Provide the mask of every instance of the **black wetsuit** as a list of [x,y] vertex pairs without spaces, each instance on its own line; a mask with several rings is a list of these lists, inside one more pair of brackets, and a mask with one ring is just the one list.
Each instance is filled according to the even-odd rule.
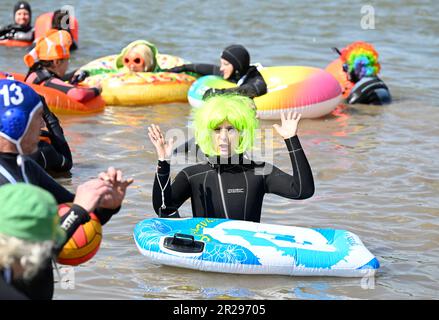
[[354,104],[358,103],[363,104],[382,105],[391,103],[392,99],[388,88],[384,82],[378,77],[364,77],[355,84],[350,93],[346,101],[350,104]]
[[28,300],[28,298],[21,293],[10,284],[11,280],[12,279],[7,279],[6,272],[6,270],[0,268],[0,300]]
[[[58,183],[51,177],[34,161],[30,158],[25,156],[18,156],[17,154],[0,152],[0,186],[8,183],[25,182],[41,187],[51,193],[55,198],[58,204],[70,202],[73,202],[75,195],[71,193]],[[37,275],[29,282],[20,281],[14,282],[14,286],[31,299],[52,299],[54,288],[54,281],[51,261],[50,259]],[[73,205],[70,211],[61,218],[61,227],[66,231],[67,235],[65,243],[59,247],[55,248],[55,256],[61,251],[63,246],[69,239],[80,225],[90,220],[88,212],[79,206]],[[120,208],[114,210],[99,208],[94,211],[102,225],[106,224],[114,214],[118,212]],[[19,161],[23,162],[21,166],[17,165]],[[23,165],[25,169],[22,171]]]
[[210,161],[188,167],[179,172],[172,183],[167,184],[170,173],[170,164],[165,161],[159,161],[157,172],[161,185],[164,189],[165,209],[160,210],[162,203],[162,192],[156,175],[153,190],[153,206],[156,213],[165,216],[173,217],[175,212],[187,199],[191,198],[193,217],[207,217],[226,218],[259,222],[261,217],[261,211],[264,194],[273,193],[291,199],[305,199],[311,197],[314,192],[314,182],[311,169],[297,135],[289,139],[285,140],[291,161],[293,172],[292,176],[269,164],[265,163],[257,164],[249,160],[245,160],[241,154],[235,164],[214,164],[219,161]]
[[[238,87],[226,89],[216,89],[214,94],[235,93],[249,97],[254,98],[263,95],[267,93],[267,86],[265,81],[255,66],[250,66],[246,73],[242,77],[238,78],[233,74],[228,80],[238,84]],[[219,66],[208,64],[188,64],[176,68],[183,68],[182,71],[193,72],[202,75],[213,75],[222,76]]]
[[38,151],[29,156],[47,171],[58,172],[67,172],[71,169],[73,164],[72,159],[72,155],[68,144],[64,136],[64,133],[57,117],[45,106],[43,117],[47,127],[48,131],[42,130],[41,132],[41,136],[49,138],[51,142],[51,144],[43,140],[38,143]]
[[16,24],[10,24],[12,25],[4,26],[0,26],[0,40],[17,40],[21,41],[32,42],[34,39],[34,29],[30,26],[23,26]]

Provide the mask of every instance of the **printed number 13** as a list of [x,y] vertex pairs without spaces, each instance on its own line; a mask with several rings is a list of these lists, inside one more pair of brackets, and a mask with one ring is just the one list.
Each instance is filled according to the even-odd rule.
[[[21,87],[17,86],[14,82],[9,88],[6,84],[0,89],[0,93],[3,97],[4,106],[6,107],[10,106],[11,103],[15,105],[17,105],[21,104],[24,100],[24,95],[23,95]],[[14,95],[12,96],[11,94],[10,96],[10,92]]]

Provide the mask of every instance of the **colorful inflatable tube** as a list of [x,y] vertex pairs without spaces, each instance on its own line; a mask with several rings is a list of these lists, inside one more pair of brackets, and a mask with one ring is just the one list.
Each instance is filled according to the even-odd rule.
[[323,276],[360,277],[373,275],[379,267],[379,262],[362,243],[358,236],[348,231],[329,229],[315,229],[224,219],[202,218],[170,219],[154,218],[139,222],[134,228],[134,239],[140,253],[145,256],[148,261],[152,263],[212,272],[246,274],[261,274],[303,276]]
[[333,75],[340,85],[342,89],[342,92],[343,98],[347,98],[350,94],[351,90],[355,84],[348,80],[347,74],[343,70],[343,62],[341,58],[338,58],[330,63],[325,69],[328,72],[332,75]]
[[[83,104],[71,98],[64,93],[58,90],[40,85],[34,85],[32,84],[30,85],[38,94],[43,95],[51,111],[57,114],[80,115],[95,114],[104,111],[105,103],[103,99],[99,96],[92,99]],[[15,80],[24,82],[25,76],[21,74],[11,73]],[[7,76],[0,72],[0,78],[4,78]]]
[[[164,72],[113,72],[114,62],[117,55],[112,55],[91,62],[81,68],[87,70],[93,70],[93,73],[99,73],[85,79],[83,83],[89,86],[93,86],[99,83],[102,85],[102,96],[107,105],[128,106],[150,105],[153,104],[179,102],[187,102],[187,93],[195,78],[184,73],[180,74]],[[162,69],[169,68],[186,63],[183,59],[174,56],[158,54],[158,63]]]
[[32,45],[32,42],[16,40],[8,39],[4,39],[6,40],[0,40],[0,46],[17,47],[27,47]]
[[[259,118],[264,119],[280,119],[280,112],[295,111],[301,113],[303,118],[317,118],[325,115],[331,112],[341,102],[342,98],[340,85],[332,75],[321,69],[309,67],[297,66],[287,66],[283,67],[266,67],[259,70],[267,84],[267,94],[253,99],[256,105]],[[190,104],[195,107],[201,105],[204,92],[210,88],[225,88],[234,87],[235,85],[219,77],[213,76],[206,76],[199,79],[193,84],[188,93],[188,99]]]

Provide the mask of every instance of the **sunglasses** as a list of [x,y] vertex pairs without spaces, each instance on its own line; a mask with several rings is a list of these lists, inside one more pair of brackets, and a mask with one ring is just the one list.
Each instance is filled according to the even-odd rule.
[[137,65],[141,65],[144,64],[144,59],[142,57],[138,56],[130,57],[131,56],[126,56],[123,61],[124,64],[127,65],[133,64]]

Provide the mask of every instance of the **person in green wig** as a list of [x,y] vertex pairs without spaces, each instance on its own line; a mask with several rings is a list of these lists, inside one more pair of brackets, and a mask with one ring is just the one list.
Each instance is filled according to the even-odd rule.
[[201,108],[196,110],[194,115],[195,141],[206,155],[206,161],[182,169],[170,184],[170,167],[169,160],[172,153],[173,140],[166,141],[159,126],[152,124],[148,129],[148,135],[158,154],[158,164],[153,189],[153,206],[157,214],[164,217],[179,217],[177,209],[190,197],[194,217],[224,218],[260,222],[263,198],[265,193],[273,193],[291,199],[307,199],[314,194],[314,183],[311,168],[297,136],[298,124],[302,115],[291,112],[281,117],[281,125],[275,124],[274,128],[284,141],[287,148],[285,154],[291,158],[292,174],[287,173],[268,163],[257,163],[249,159],[246,154],[253,146],[258,124],[253,100],[247,97],[236,95],[221,95],[208,98]]
[[51,261],[54,248],[63,244],[66,239],[66,233],[59,225],[58,208],[55,198],[48,192],[39,187],[23,183],[9,184],[0,187],[0,299],[26,299],[28,298],[15,287],[15,282],[29,280],[44,266]]

